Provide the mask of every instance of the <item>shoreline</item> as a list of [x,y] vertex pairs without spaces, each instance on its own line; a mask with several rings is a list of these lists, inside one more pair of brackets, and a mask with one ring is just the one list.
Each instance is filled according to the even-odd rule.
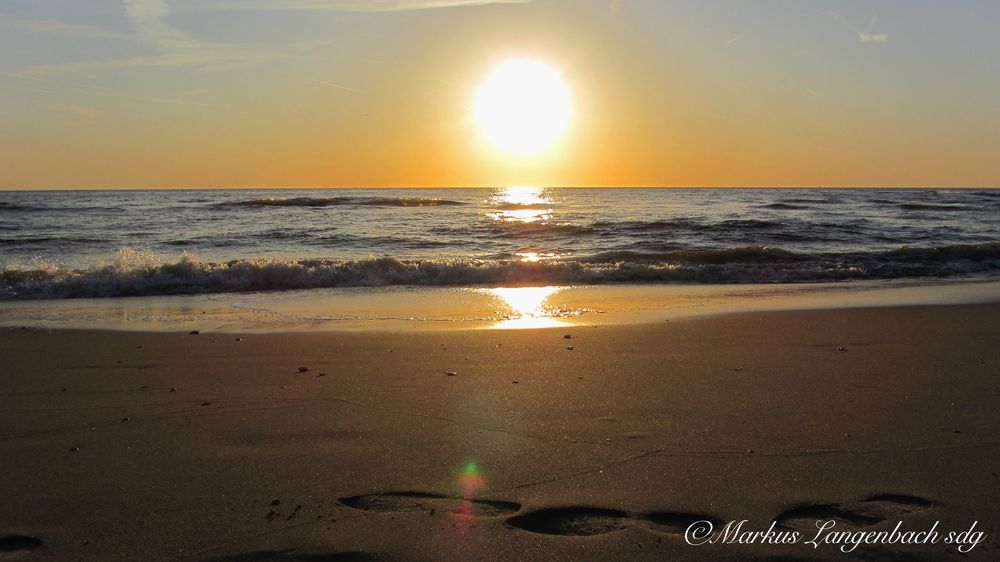
[[680,318],[752,312],[962,304],[984,304],[1000,302],[1000,279],[925,279],[781,284],[656,284],[514,287],[398,287],[321,289],[219,294],[14,301],[0,302],[0,328],[91,329],[149,332],[210,331],[228,333],[439,331],[651,324]]

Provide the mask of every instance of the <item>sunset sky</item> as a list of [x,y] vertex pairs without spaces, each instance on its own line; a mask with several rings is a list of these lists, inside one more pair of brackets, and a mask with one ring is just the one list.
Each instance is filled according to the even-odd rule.
[[[0,15],[0,188],[596,185],[703,186],[1000,186],[1000,1],[804,1],[535,0],[1,0]],[[573,104],[567,126],[552,146],[535,154],[508,154],[489,141],[474,118],[477,91],[495,67],[507,60],[534,60],[559,73]]]

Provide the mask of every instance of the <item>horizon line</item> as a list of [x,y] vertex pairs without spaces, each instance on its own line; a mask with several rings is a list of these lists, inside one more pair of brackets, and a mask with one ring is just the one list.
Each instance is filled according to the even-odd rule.
[[366,186],[180,186],[162,187],[158,186],[102,187],[0,187],[0,192],[36,192],[51,191],[55,192],[78,191],[169,191],[246,190],[306,190],[351,189],[355,190],[376,189],[496,189],[525,186],[552,189],[776,189],[957,189],[1000,189],[1000,185],[985,186],[933,185],[749,185],[542,185],[520,184],[516,186],[502,185],[388,185]]

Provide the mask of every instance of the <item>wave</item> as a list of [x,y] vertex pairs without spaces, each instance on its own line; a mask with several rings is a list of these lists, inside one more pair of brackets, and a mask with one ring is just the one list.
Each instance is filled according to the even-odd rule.
[[46,207],[34,205],[28,205],[10,202],[0,201],[0,211],[39,211],[46,210]]
[[677,219],[667,219],[648,221],[598,221],[594,223],[594,228],[603,229],[613,232],[651,232],[668,231],[700,228],[705,227],[703,223],[690,219],[681,218]]
[[904,203],[898,205],[902,209],[912,211],[973,211],[977,209],[976,208],[963,205],[947,204],[936,204],[914,203]]
[[[24,236],[22,237],[12,237],[0,239],[0,247],[13,246],[50,244],[69,245],[75,245],[98,244],[106,241],[106,239],[91,237],[53,236]],[[4,230],[1,226],[0,230]]]
[[553,222],[535,221],[537,222],[502,221],[491,226],[488,230],[496,234],[514,237],[524,236],[571,235],[582,235],[594,233],[596,229],[586,226]]
[[616,251],[597,254],[579,259],[582,263],[617,263],[629,261],[638,263],[659,262],[669,263],[673,262],[693,264],[716,264],[762,262],[781,262],[808,259],[808,256],[777,248],[766,246],[748,246],[742,247],[719,249],[681,250],[665,252],[658,252]]
[[221,208],[242,207],[314,207],[347,206],[405,207],[421,207],[454,206],[465,205],[464,202],[433,198],[377,197],[356,197],[344,196],[342,197],[306,197],[284,198],[260,198],[256,199],[221,203],[214,205]]
[[728,219],[716,224],[727,228],[742,229],[769,229],[780,228],[785,225],[777,221],[758,219]]
[[729,230],[735,231],[746,230],[767,230],[783,228],[790,225],[782,221],[766,219],[728,219],[715,222],[705,222],[684,218],[677,219],[646,221],[627,221],[621,222],[599,221],[594,224],[596,228],[610,232],[630,232],[634,233],[651,232],[667,232],[680,230],[697,231],[701,232],[706,231]]
[[796,204],[780,202],[776,202],[767,204],[759,205],[760,208],[765,208],[779,210],[804,210],[809,209],[809,206],[805,205]]
[[841,202],[841,199],[831,198],[819,198],[797,197],[793,197],[791,198],[785,198],[778,202],[780,203],[791,204],[804,204],[808,205],[819,204],[836,204]]
[[545,221],[525,222],[511,220],[495,222],[484,227],[476,225],[468,226],[438,226],[428,229],[430,233],[449,237],[449,244],[462,243],[455,241],[466,237],[481,238],[485,236],[490,238],[499,237],[506,239],[535,238],[543,239],[551,237],[568,236],[580,236],[594,234],[598,230],[587,226]]
[[164,264],[151,252],[129,248],[121,249],[113,262],[82,269],[43,265],[20,266],[8,265],[0,273],[0,299],[9,300],[218,293],[340,287],[366,287],[400,285],[435,286],[638,283],[643,282],[756,283],[833,281],[843,280],[988,275],[1000,275],[1000,242],[977,244],[897,249],[885,252],[829,253],[799,253],[767,246],[674,251],[661,253],[612,252],[585,257],[528,262],[509,259],[479,260],[405,260],[389,257],[348,260],[297,260],[285,258],[242,259],[225,262],[204,262],[191,255],[183,255],[179,261]]

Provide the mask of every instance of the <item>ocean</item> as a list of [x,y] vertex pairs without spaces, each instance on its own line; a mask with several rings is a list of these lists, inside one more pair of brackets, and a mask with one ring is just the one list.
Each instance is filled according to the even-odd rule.
[[222,293],[344,287],[429,286],[519,286],[657,283],[744,284],[928,278],[1000,278],[1000,189],[586,189],[521,187],[489,189],[355,189],[189,190],[0,192],[0,300]]

